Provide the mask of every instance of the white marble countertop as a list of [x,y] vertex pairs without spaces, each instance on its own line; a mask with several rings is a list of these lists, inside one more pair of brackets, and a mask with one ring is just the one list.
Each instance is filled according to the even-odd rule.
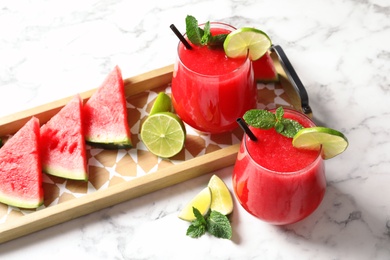
[[276,44],[282,45],[307,89],[316,120],[344,132],[351,143],[346,153],[326,162],[328,186],[324,201],[312,215],[299,223],[282,227],[271,226],[249,215],[237,203],[232,218],[233,240],[218,239],[207,235],[193,240],[185,235],[188,224],[178,219],[177,215],[182,206],[200,190],[214,173],[220,175],[231,188],[231,167],[196,178],[186,182],[11,241],[0,245],[1,259],[20,259],[26,257],[45,259],[57,258],[98,259],[365,259],[390,259],[390,105],[390,5],[387,0],[343,1],[300,0],[192,1],[161,1],[145,0],[134,5],[133,1],[87,1],[7,0],[0,3],[0,117],[97,87],[114,65],[119,65],[125,78],[174,63],[177,39],[168,27],[172,22],[183,31],[186,14],[194,15],[200,21],[215,20],[227,22],[236,26],[253,26],[265,30]]

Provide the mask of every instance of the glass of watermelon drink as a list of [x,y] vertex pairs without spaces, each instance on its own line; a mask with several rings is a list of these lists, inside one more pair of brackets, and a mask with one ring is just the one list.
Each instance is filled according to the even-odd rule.
[[[175,63],[172,81],[172,101],[176,112],[181,118],[186,123],[200,132],[211,133],[222,133],[232,130],[237,127],[236,118],[241,116],[249,109],[256,107],[257,99],[257,93],[251,60],[248,57],[231,59],[226,56],[223,47],[219,48],[211,48],[207,46],[196,46],[191,43],[192,49],[188,49],[179,41],[177,52],[178,56]],[[226,34],[236,29],[233,27],[224,23],[212,22],[210,26],[211,35]]]
[[[325,194],[326,182],[323,159],[321,155],[321,151],[298,149],[292,146],[292,140],[276,132],[274,128],[267,130],[251,127],[250,128],[258,140],[253,142],[248,136],[244,134],[232,175],[234,193],[245,210],[263,221],[276,225],[281,225],[294,223],[310,215],[320,204]],[[304,127],[316,126],[308,117],[297,111],[285,108],[284,117],[296,120]]]

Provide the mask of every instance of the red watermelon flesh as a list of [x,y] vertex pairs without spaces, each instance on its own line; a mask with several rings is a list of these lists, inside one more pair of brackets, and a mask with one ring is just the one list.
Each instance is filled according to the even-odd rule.
[[259,82],[274,82],[278,81],[278,75],[273,62],[272,57],[271,57],[269,52],[267,52],[267,53],[257,60],[252,62],[254,73],[255,80]]
[[83,121],[82,101],[79,95],[77,95],[65,106],[45,124],[41,128],[41,149],[42,167],[43,171],[51,175],[57,176],[70,179],[81,180],[87,180],[88,178],[85,141],[84,136]]
[[0,150],[0,202],[16,207],[27,208],[38,208],[43,202],[42,171],[40,157],[40,148],[39,143],[40,135],[39,120],[33,116],[21,129],[6,142]]
[[112,145],[118,147],[131,147],[131,137],[128,123],[126,101],[124,90],[124,83],[120,69],[117,65],[109,74],[101,85],[86,103],[84,106],[84,115],[85,137],[87,142],[93,144],[101,144]]

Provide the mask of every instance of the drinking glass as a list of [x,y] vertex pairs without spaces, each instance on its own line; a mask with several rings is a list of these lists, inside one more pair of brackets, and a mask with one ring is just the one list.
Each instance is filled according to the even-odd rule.
[[[326,182],[324,164],[320,151],[303,151],[293,148],[291,154],[283,154],[283,146],[292,146],[292,141],[290,137],[283,145],[271,145],[269,149],[280,149],[277,151],[270,151],[266,154],[261,154],[254,151],[257,145],[264,145],[263,142],[254,143],[247,135],[244,135],[237,157],[232,176],[234,193],[240,203],[247,212],[264,221],[276,225],[282,225],[294,223],[310,215],[319,205],[324,197],[326,186]],[[288,118],[292,118],[296,120],[306,127],[310,127],[315,126],[311,119],[299,112],[292,109],[284,109],[284,115]],[[306,165],[296,166],[303,157],[297,157],[296,153],[307,153],[311,154],[311,158]],[[275,132],[267,136],[270,139],[265,142],[274,142],[276,138],[288,138],[276,133],[274,130],[262,130]],[[280,168],[279,163],[283,163],[284,170],[276,170],[272,169],[271,165]],[[256,137],[260,140],[266,138],[260,134]],[[292,170],[288,169],[293,166],[297,169]],[[250,128],[256,133],[254,128]],[[281,158],[285,155],[289,157]],[[268,164],[266,167],[262,164]]]
[[[179,41],[177,52],[177,58],[174,67],[172,82],[172,100],[175,111],[183,121],[198,131],[208,133],[222,133],[232,130],[237,127],[236,119],[241,116],[248,110],[256,107],[257,101],[257,90],[253,72],[252,63],[248,57],[236,59],[227,58],[222,47],[216,48],[193,46],[193,49],[188,49]],[[212,34],[228,33],[236,29],[224,23],[212,22],[210,26]]]

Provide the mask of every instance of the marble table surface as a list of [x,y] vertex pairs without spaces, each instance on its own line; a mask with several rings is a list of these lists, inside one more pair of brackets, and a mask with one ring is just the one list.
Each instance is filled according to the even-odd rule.
[[123,0],[50,1],[46,0],[5,0],[0,2],[0,116],[4,116],[97,87],[109,71],[116,65],[120,66],[125,78],[168,65],[174,62],[177,39],[168,26],[173,23],[183,32],[185,15],[190,14],[202,21],[223,21],[237,26],[252,26],[265,30],[275,43],[283,46],[308,92],[315,119],[325,125],[343,131],[349,139],[350,145],[345,153],[326,162],[327,190],[323,203],[312,215],[298,223],[281,227],[266,224],[246,213],[236,201],[231,219],[233,230],[232,240],[219,239],[206,235],[196,240],[184,235],[188,224],[177,218],[178,210],[205,185],[213,173],[223,178],[230,188],[232,168],[228,167],[185,182],[16,239],[0,245],[0,258],[5,259],[20,259],[26,256],[43,259],[68,259],[74,257],[78,259],[360,259],[390,259],[390,49],[390,4],[388,0],[343,0],[339,1],[303,0],[270,0],[166,1],[146,0],[136,3]]

